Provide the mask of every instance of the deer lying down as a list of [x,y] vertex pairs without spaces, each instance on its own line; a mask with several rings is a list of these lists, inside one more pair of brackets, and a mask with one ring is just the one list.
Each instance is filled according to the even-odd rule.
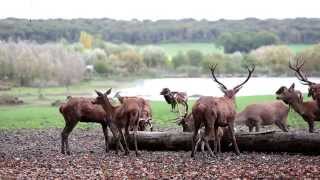
[[289,107],[284,104],[283,102],[279,101],[273,101],[275,102],[260,103],[248,105],[244,110],[236,115],[236,118],[235,123],[238,124],[244,124],[249,127],[249,132],[252,132],[254,126],[257,133],[258,132],[259,132],[261,126],[270,125],[274,124],[279,127],[282,131],[287,132],[288,132],[287,121],[287,119],[289,111]]
[[[189,113],[189,114],[183,117],[181,118],[183,119],[178,120],[178,125],[181,125],[183,128],[183,132],[193,132],[194,128],[194,121],[192,113]],[[198,146],[201,141],[201,150],[204,154],[204,148],[205,144],[204,137],[205,134],[203,129],[200,129],[199,134],[199,135],[198,139],[196,143],[196,147],[194,148],[198,149]],[[226,130],[228,129],[219,127],[218,130],[218,152],[221,152],[221,144],[220,146],[221,139],[224,134],[224,132],[228,132]],[[214,141],[215,137],[214,136],[214,132],[211,132],[209,137],[209,141],[210,140]],[[204,127],[204,126],[205,125],[201,126]]]
[[[65,122],[65,126],[61,134],[61,153],[65,155],[65,150],[69,156],[70,152],[68,140],[68,136],[77,124],[79,122],[88,122],[101,123],[102,127],[105,138],[105,143],[107,153],[109,151],[108,126],[107,119],[107,115],[103,108],[99,105],[95,105],[90,102],[94,99],[89,98],[77,97],[73,97],[69,96],[67,99],[68,101],[62,104],[59,109],[64,118]],[[113,128],[109,128],[115,137],[117,133],[117,129]],[[122,144],[120,146],[121,150],[123,150]]]
[[143,98],[134,96],[120,96],[120,94],[121,93],[117,92],[114,97],[116,97],[122,105],[126,100],[131,99],[135,99],[138,103],[140,107],[142,110],[140,115],[139,124],[138,130],[140,131],[144,131],[146,130],[146,126],[149,125],[150,127],[150,131],[153,131],[152,120],[152,113],[151,106],[149,102]]

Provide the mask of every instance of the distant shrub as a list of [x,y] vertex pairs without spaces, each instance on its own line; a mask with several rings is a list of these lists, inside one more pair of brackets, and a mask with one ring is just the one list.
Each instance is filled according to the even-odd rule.
[[176,69],[181,66],[184,65],[188,64],[188,59],[186,55],[180,51],[179,50],[178,54],[172,57],[172,61],[171,61],[174,68]]
[[149,46],[143,49],[143,51],[142,56],[143,54],[143,60],[147,67],[164,67],[168,64],[166,64],[167,59],[168,59],[166,54],[162,48],[151,46]]

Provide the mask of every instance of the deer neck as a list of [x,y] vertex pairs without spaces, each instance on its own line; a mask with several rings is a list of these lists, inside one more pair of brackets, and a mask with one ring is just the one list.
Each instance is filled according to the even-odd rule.
[[291,106],[294,110],[295,111],[299,114],[301,115],[304,114],[305,108],[304,108],[302,103],[292,103],[288,105]]
[[115,111],[115,107],[111,105],[112,104],[108,101],[103,104],[102,105],[102,106],[106,113],[112,116],[113,116],[113,115]]

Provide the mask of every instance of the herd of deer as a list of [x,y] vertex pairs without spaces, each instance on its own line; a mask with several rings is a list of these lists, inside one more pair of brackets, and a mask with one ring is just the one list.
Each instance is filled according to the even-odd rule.
[[[180,115],[177,119],[178,124],[182,126],[184,132],[193,132],[192,141],[192,150],[191,157],[194,157],[195,153],[200,142],[202,152],[205,146],[211,156],[221,151],[220,141],[223,134],[229,132],[236,154],[240,154],[236,141],[234,129],[235,123],[248,125],[250,133],[254,128],[258,132],[261,126],[274,124],[279,127],[282,131],[288,132],[287,120],[288,114],[291,107],[308,123],[310,133],[314,132],[314,121],[320,120],[320,85],[309,81],[301,69],[305,63],[297,61],[294,67],[290,62],[288,67],[294,71],[296,76],[303,84],[310,86],[308,95],[314,99],[304,103],[301,91],[295,90],[294,83],[288,88],[284,86],[280,87],[276,92],[276,101],[266,103],[254,104],[249,105],[240,113],[236,112],[235,96],[249,79],[254,71],[255,66],[247,67],[248,75],[245,81],[231,89],[229,89],[215,77],[215,72],[217,65],[208,67],[210,68],[213,81],[219,85],[220,90],[224,93],[224,97],[201,96],[194,104],[192,108],[192,112],[188,114],[188,106],[186,93],[170,91],[168,88],[164,88],[160,93],[171,106],[171,111],[175,111],[176,106]],[[65,126],[61,134],[61,152],[70,154],[68,139],[70,133],[78,122],[93,122],[101,124],[105,138],[106,153],[109,150],[108,128],[110,129],[116,141],[116,154],[119,148],[127,154],[129,154],[129,149],[127,141],[129,135],[129,131],[133,131],[134,146],[136,155],[139,156],[137,141],[137,131],[144,131],[149,124],[151,132],[152,130],[152,114],[151,107],[148,101],[140,97],[123,97],[118,93],[114,96],[118,98],[120,105],[114,105],[112,99],[108,97],[111,92],[111,88],[104,93],[96,91],[97,98],[68,97],[68,101],[60,106],[60,111],[65,120]],[[185,109],[185,113],[181,116],[178,104],[183,105]],[[214,153],[207,141],[214,140]],[[121,143],[121,138],[123,143],[124,148]]]

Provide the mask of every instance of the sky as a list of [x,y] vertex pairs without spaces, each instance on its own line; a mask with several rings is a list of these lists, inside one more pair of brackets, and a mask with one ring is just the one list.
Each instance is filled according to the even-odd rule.
[[0,15],[1,19],[9,17],[32,19],[44,19],[61,18],[65,19],[80,18],[109,18],[121,20],[126,20],[137,19],[141,20],[148,19],[152,20],[167,19],[176,19],[191,18],[199,20],[204,19],[210,20],[227,19],[242,19],[252,17],[263,19],[273,18],[278,19],[302,17],[320,18],[320,0],[261,0],[173,0],[1,0]]

